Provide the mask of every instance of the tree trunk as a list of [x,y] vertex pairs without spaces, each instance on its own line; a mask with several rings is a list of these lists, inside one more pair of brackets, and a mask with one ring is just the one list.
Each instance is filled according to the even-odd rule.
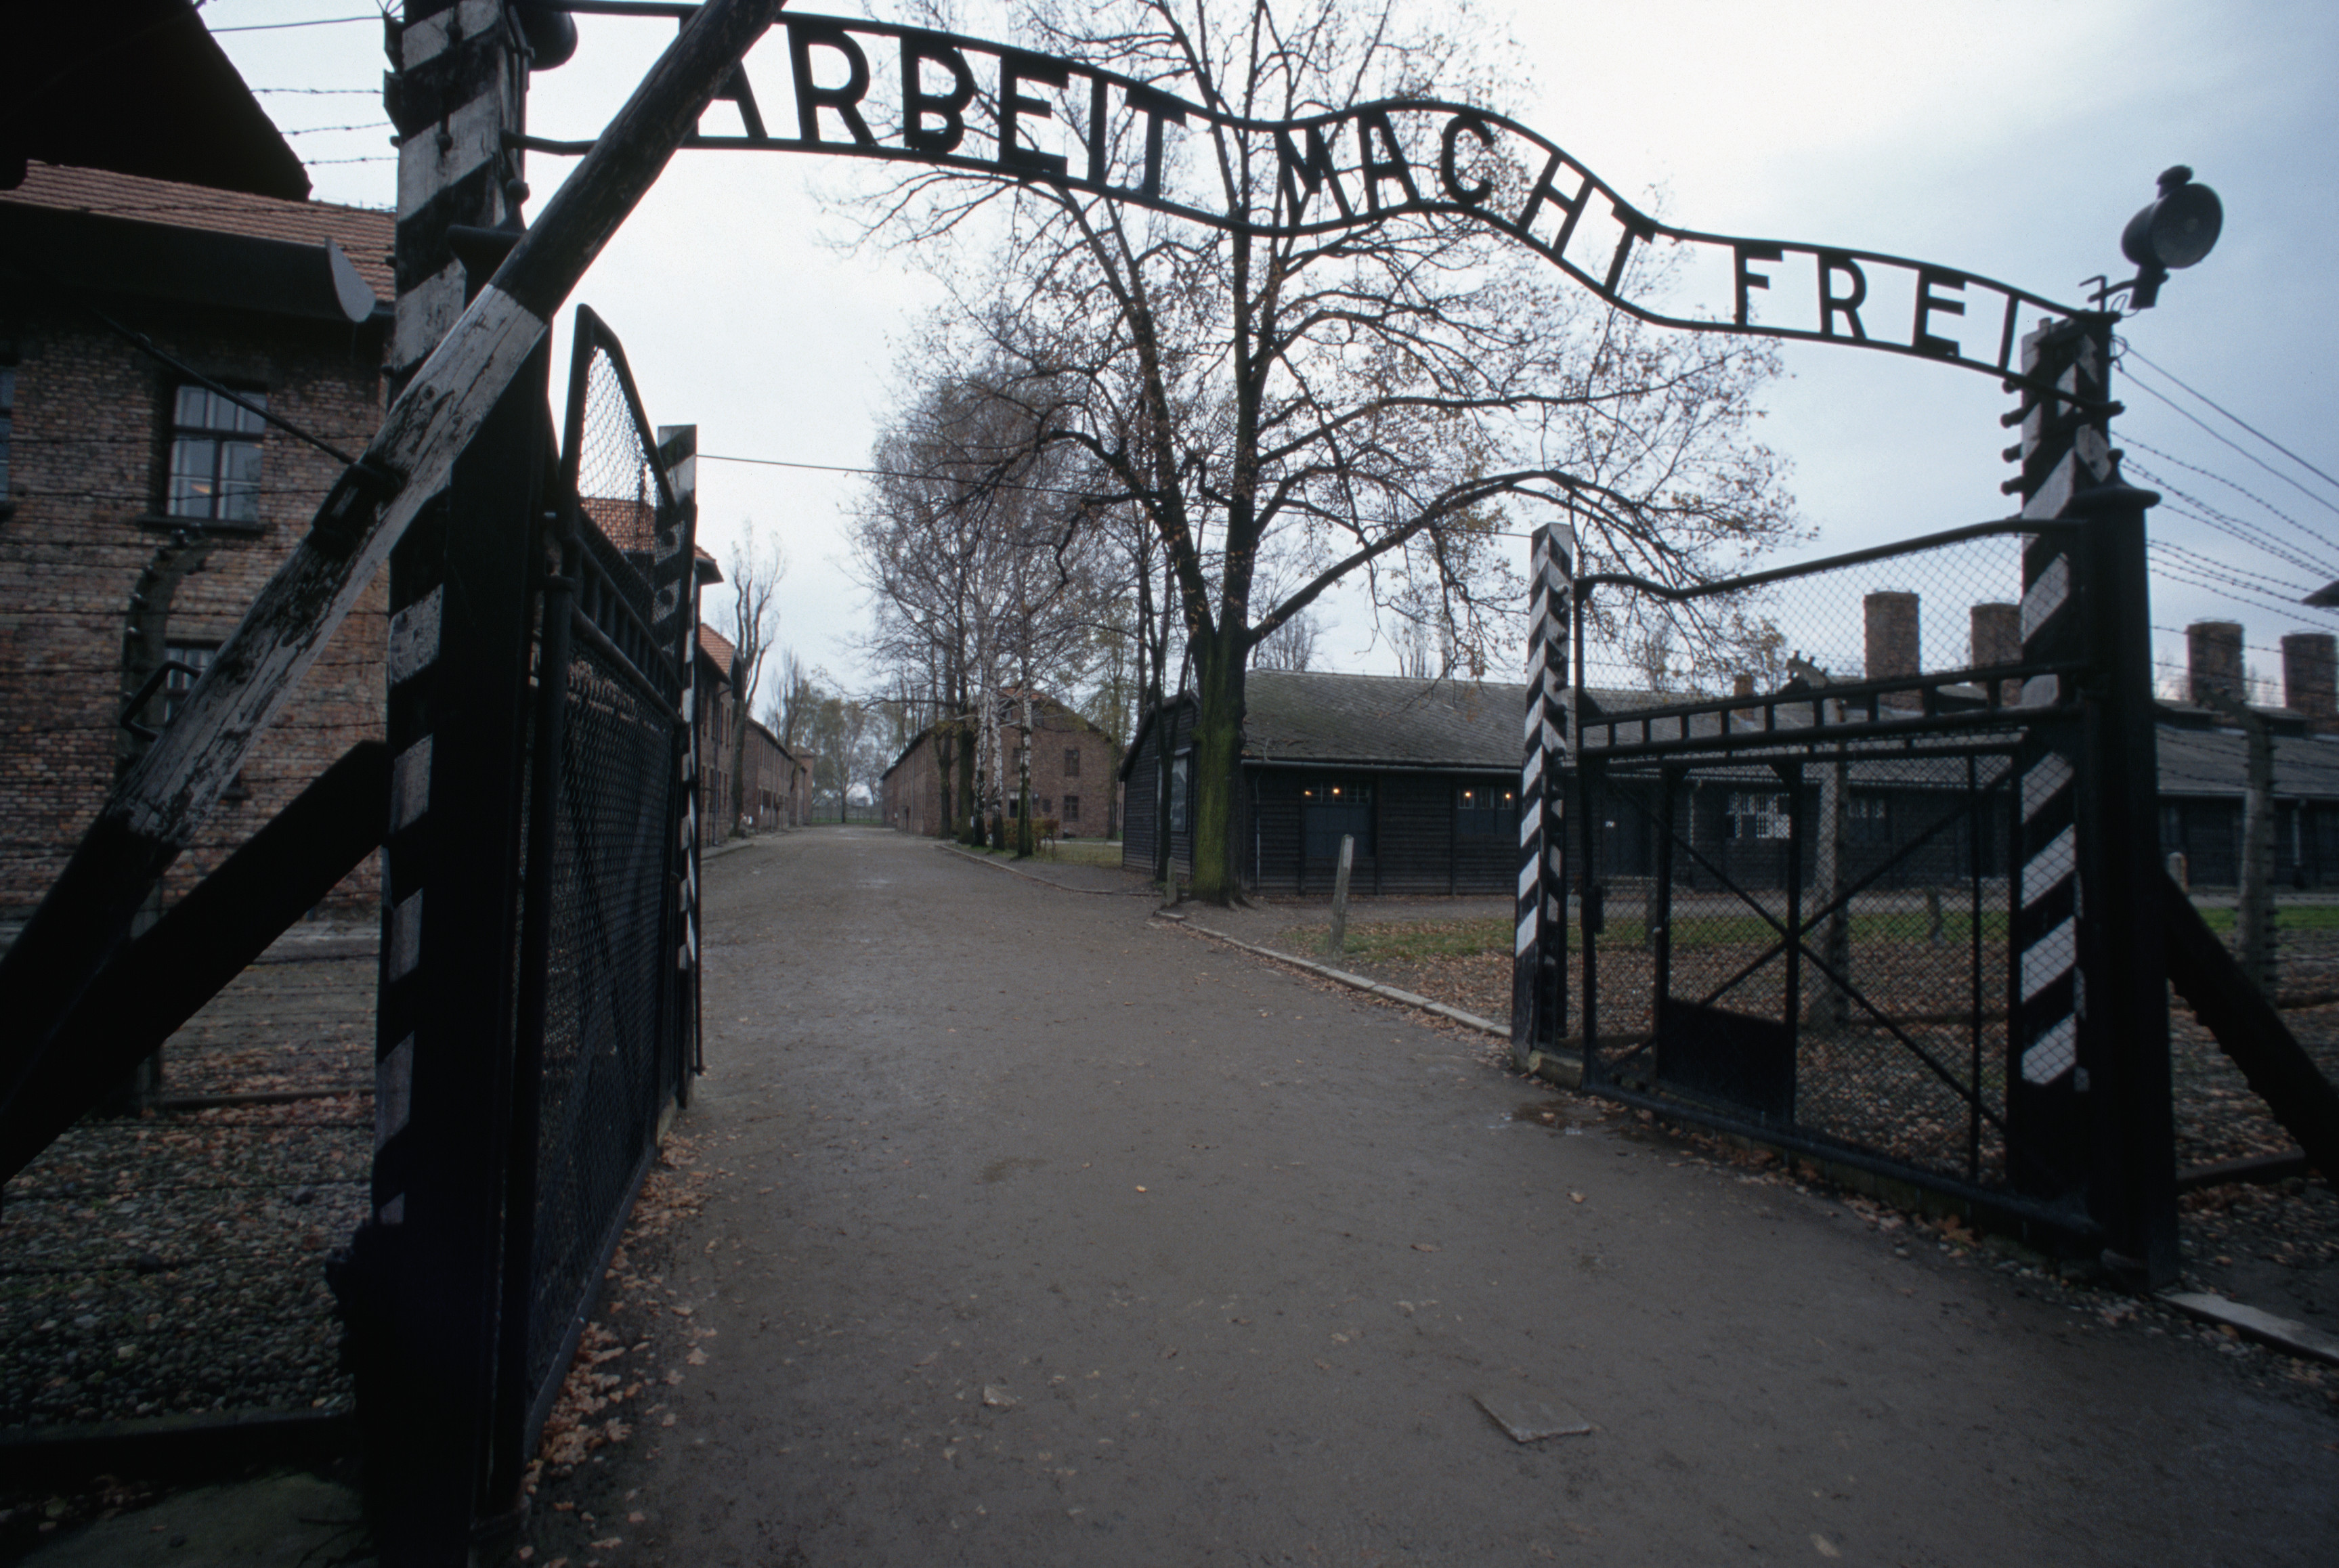
[[[745,700],[735,697],[733,704],[733,758],[730,821],[726,825],[726,836],[739,833],[742,820],[745,814],[746,784],[745,763],[747,730],[747,708]],[[740,689],[735,681],[734,692]]]
[[1194,642],[1198,706],[1193,743],[1192,896],[1200,901],[1227,906],[1239,899],[1241,888],[1237,855],[1239,835],[1235,814],[1240,793],[1240,739],[1244,711],[1244,653],[1239,634],[1221,631]]

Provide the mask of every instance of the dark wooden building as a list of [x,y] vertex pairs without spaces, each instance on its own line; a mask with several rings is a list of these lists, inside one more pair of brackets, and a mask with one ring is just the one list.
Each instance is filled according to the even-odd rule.
[[[1361,892],[1428,893],[1500,892],[1515,884],[1522,686],[1261,669],[1247,677],[1238,826],[1243,882],[1254,891],[1291,893],[1329,891],[1343,835],[1357,839],[1351,886]],[[1155,865],[1157,833],[1167,826],[1173,864],[1180,876],[1191,874],[1193,698],[1187,695],[1147,715],[1121,771],[1126,790],[1124,866],[1145,871]]]

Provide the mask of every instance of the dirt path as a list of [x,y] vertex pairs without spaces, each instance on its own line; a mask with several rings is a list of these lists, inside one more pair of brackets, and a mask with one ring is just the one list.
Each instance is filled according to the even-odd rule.
[[[1479,1045],[1150,922],[1144,900],[1068,896],[879,830],[822,830],[724,858],[708,870],[707,1062],[686,1129],[716,1169],[705,1213],[679,1239],[666,1331],[696,1348],[666,1409],[593,1469],[591,1532],[541,1514],[534,1562],[844,1565],[1429,1563],[2328,1563],[2339,1546],[2339,1416],[2250,1386],[2245,1361],[2102,1322],[2013,1276],[1901,1247],[1840,1204],[1702,1166],[1629,1123],[1577,1111],[1564,1131],[1512,1119],[1534,1092],[1482,1061]],[[1594,1430],[1518,1446],[1472,1402],[1478,1394],[1572,1406]]]

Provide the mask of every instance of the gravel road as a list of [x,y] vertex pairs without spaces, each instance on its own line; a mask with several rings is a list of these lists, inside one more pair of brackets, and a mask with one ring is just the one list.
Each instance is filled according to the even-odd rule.
[[[708,868],[707,1062],[684,1129],[711,1168],[703,1213],[676,1232],[660,1279],[680,1382],[659,1391],[675,1425],[644,1426],[539,1496],[533,1563],[802,1565],[1426,1563],[2325,1563],[2339,1554],[2339,1420],[2322,1401],[2258,1388],[2235,1357],[2105,1317],[2025,1276],[1950,1259],[1840,1202],[1702,1162],[1633,1121],[1565,1100],[1554,1127],[1514,1113],[1549,1096],[1491,1066],[1480,1043],[1149,921],[1146,900],[1071,896],[879,830],[833,829],[768,841]],[[1580,1415],[1589,1432],[1514,1444],[1476,1399]]]

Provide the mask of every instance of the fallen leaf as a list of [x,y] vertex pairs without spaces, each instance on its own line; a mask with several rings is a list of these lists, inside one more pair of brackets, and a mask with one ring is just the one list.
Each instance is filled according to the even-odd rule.
[[1821,1556],[1832,1559],[1841,1556],[1840,1549],[1818,1533],[1813,1533],[1811,1538],[1815,1547]]
[[708,1358],[702,1348],[693,1347],[686,1357],[686,1364],[693,1366],[706,1366]]
[[1572,1201],[1578,1204],[1583,1204],[1586,1200],[1582,1193],[1571,1191],[1569,1195]]
[[1144,1193],[1148,1191],[1147,1188],[1141,1185],[1136,1187],[1135,1190],[1140,1193]]
[[1416,1242],[1412,1244],[1413,1249],[1427,1253],[1433,1253],[1439,1250],[1438,1245],[1434,1244]]

